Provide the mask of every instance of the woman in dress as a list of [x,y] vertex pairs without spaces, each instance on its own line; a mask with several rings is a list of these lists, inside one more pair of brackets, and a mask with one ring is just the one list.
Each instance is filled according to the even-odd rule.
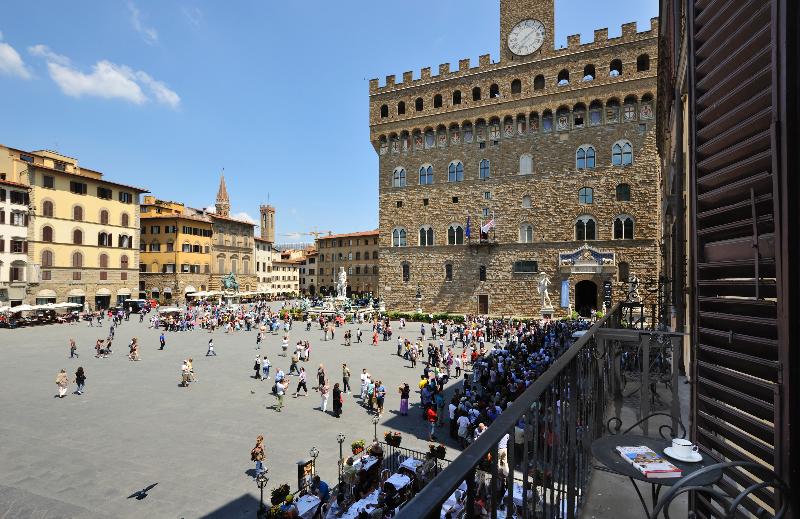
[[326,381],[327,379],[325,371],[323,364],[320,364],[317,372],[318,386],[317,386],[320,391],[322,387],[326,385]]
[[323,384],[319,388],[320,393],[321,397],[320,409],[324,414],[327,410],[327,406],[329,393],[329,387]]
[[342,392],[338,381],[334,386],[332,394],[333,398],[333,411],[335,417],[339,418],[342,412]]
[[400,407],[399,412],[401,416],[407,416],[408,412],[408,403],[410,395],[410,387],[406,382],[399,388],[400,398]]

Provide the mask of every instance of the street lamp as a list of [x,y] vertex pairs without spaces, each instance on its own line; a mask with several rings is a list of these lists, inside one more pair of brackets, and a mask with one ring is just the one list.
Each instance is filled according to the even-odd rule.
[[379,416],[376,414],[377,415],[373,416],[372,421],[374,428],[374,441],[376,442],[378,441],[377,432],[377,425],[379,422]]
[[256,482],[260,491],[260,503],[258,516],[263,518],[266,514],[266,509],[263,502],[263,491],[267,484],[269,480],[268,474],[268,468],[264,467],[263,471],[256,475]]
[[340,487],[341,487],[342,476],[343,468],[343,443],[345,439],[345,435],[342,433],[337,434],[337,441],[339,445],[339,461],[338,466],[339,470],[338,479]]
[[315,476],[316,474],[316,460],[319,454],[319,450],[316,446],[312,446],[312,447],[309,452],[310,457],[311,455],[312,461],[312,472]]

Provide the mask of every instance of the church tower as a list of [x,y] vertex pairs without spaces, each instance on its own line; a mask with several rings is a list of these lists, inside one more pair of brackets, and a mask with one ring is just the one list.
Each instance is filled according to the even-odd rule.
[[526,61],[551,54],[554,50],[554,0],[500,0],[500,40],[501,62],[520,61]]
[[229,216],[230,208],[230,204],[229,197],[227,191],[223,174],[220,179],[220,183],[217,195],[215,204],[216,210],[216,214],[220,216],[227,217]]
[[260,205],[260,237],[267,242],[274,245],[275,237],[275,208],[270,205]]

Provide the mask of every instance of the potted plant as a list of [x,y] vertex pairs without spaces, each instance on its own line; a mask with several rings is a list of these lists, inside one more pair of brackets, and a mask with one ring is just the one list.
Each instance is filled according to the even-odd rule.
[[389,446],[399,447],[401,443],[402,439],[401,433],[388,431],[384,435],[385,441]]
[[431,455],[439,459],[445,459],[446,451],[446,447],[442,444],[429,444],[429,451]]
[[283,503],[285,499],[290,493],[290,488],[289,484],[284,483],[271,491],[270,501],[272,505],[279,505]]
[[355,441],[351,443],[351,448],[353,455],[357,455],[364,451],[366,445],[365,440],[361,439]]

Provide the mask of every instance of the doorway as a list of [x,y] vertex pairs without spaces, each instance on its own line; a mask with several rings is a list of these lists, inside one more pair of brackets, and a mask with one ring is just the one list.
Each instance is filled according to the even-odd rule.
[[591,311],[597,309],[598,287],[593,281],[585,280],[575,284],[575,310],[583,317],[591,317]]
[[489,304],[488,295],[478,295],[478,315],[486,315],[489,313],[488,310]]

